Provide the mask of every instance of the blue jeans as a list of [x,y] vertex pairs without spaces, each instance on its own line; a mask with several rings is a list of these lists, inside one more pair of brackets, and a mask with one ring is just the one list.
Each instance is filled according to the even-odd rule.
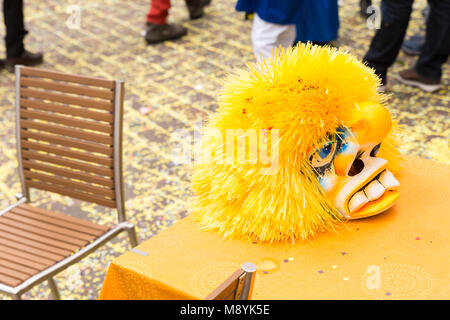
[[[410,18],[413,2],[415,0],[382,0],[381,5],[382,18],[380,30],[378,29],[372,41],[368,51],[363,59],[370,67],[374,68],[376,72],[386,84],[386,74],[388,69],[395,61],[402,45]],[[426,36],[424,49],[420,55],[415,67],[416,72],[423,77],[432,80],[440,80],[442,73],[442,64],[446,62],[450,53],[450,0],[429,0],[430,12],[426,24]]]

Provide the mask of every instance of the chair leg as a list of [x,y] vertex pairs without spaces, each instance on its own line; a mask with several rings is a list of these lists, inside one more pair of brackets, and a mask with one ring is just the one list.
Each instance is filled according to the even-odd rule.
[[47,280],[54,300],[60,300],[60,295],[57,287],[55,282],[53,278],[50,278]]
[[131,247],[133,247],[137,246],[137,238],[134,226],[133,228],[127,229],[128,234]]

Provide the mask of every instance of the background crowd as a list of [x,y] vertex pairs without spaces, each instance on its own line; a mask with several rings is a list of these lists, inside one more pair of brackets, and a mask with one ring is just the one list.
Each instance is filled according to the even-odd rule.
[[[286,48],[300,42],[310,42],[320,45],[332,45],[338,38],[339,21],[338,0],[319,0],[315,1],[299,0],[272,1],[267,0],[237,0],[236,10],[246,12],[246,17],[253,16],[253,25],[251,33],[252,47],[257,59],[270,56],[273,48],[281,46]],[[446,62],[450,53],[450,0],[429,0],[429,6],[424,14],[425,36],[421,35],[409,40],[404,44],[405,52],[419,55],[416,65],[397,74],[397,79],[404,84],[414,86],[426,91],[433,92],[441,89],[442,64]],[[382,0],[379,8],[374,8],[371,0],[360,0],[360,13],[368,19],[380,19],[377,29],[363,61],[373,68],[382,81],[381,91],[386,90],[388,69],[394,62],[404,41],[413,6],[414,0]],[[32,53],[24,49],[23,40],[28,31],[24,27],[23,0],[3,0],[3,8],[6,31],[5,41],[7,56],[2,66],[12,73],[15,64],[36,65],[43,61],[43,53]],[[148,44],[154,44],[165,41],[178,39],[188,34],[188,29],[180,24],[167,22],[172,0],[151,0],[150,7],[146,17],[146,26],[145,39]],[[205,7],[211,4],[211,0],[185,0],[191,21],[203,17]]]

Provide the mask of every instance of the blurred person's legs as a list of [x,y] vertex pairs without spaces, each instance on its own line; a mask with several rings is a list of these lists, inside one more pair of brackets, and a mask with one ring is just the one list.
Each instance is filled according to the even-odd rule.
[[146,21],[149,23],[156,24],[160,25],[165,24],[168,16],[168,12],[171,7],[171,3],[170,0],[152,0],[151,3],[149,10],[146,16]]
[[[146,18],[147,24],[146,22],[147,29],[145,38],[148,44],[156,43],[168,40],[174,40],[182,37],[187,34],[187,29],[179,24],[168,24],[167,22],[168,12],[171,6],[170,0],[152,0],[151,5]],[[198,19],[204,15],[204,7],[210,4],[211,0],[186,0],[186,5],[189,11],[190,19]]]
[[200,18],[204,15],[204,7],[211,4],[211,0],[186,0],[186,5],[188,9],[190,17],[192,20]]
[[[407,39],[403,42],[402,49],[405,54],[412,55],[419,55],[422,51],[424,47],[425,43],[425,30],[420,30],[424,32],[421,32],[413,35]],[[427,19],[428,19],[430,9],[428,4],[421,12],[424,20],[423,28],[420,29],[425,29]]]
[[414,56],[419,55],[422,51],[425,45],[425,39],[424,35],[420,34],[415,34],[413,35],[403,42],[402,49],[405,54]]
[[429,16],[427,20],[427,24],[424,49],[420,55],[415,67],[404,71],[400,72],[398,76],[398,80],[405,84],[421,88],[423,90],[431,92],[438,90],[440,87],[442,72],[442,66],[448,59],[450,52],[450,0],[429,0],[430,10]]
[[280,46],[287,48],[293,45],[296,37],[296,26],[293,24],[284,25],[267,22],[263,20],[256,13],[254,16],[251,34],[252,45],[254,53],[258,61],[261,57],[261,55],[265,58],[272,56],[272,50]]
[[360,14],[364,17],[369,17],[371,14],[367,12],[367,10],[371,5],[372,7],[372,1],[370,0],[360,0]]
[[23,0],[3,0],[3,7],[4,21],[6,29],[5,43],[6,49],[6,56],[5,66],[8,71],[13,72],[15,65],[20,64],[30,66],[36,65],[43,62],[43,57],[42,53],[32,53],[26,50],[24,46],[24,38],[28,32],[25,28],[24,24],[23,5]]
[[174,40],[182,37],[187,34],[187,29],[179,24],[168,24],[167,22],[168,12],[171,6],[170,0],[152,0],[150,8],[147,14],[146,23],[147,28],[145,38],[148,44],[158,43],[163,41],[170,40]]
[[381,3],[382,19],[380,29],[378,29],[371,43],[368,51],[363,59],[369,66],[375,69],[375,73],[381,78],[383,87],[387,84],[387,70],[395,61],[403,42],[409,21],[412,8],[413,0],[383,0]]

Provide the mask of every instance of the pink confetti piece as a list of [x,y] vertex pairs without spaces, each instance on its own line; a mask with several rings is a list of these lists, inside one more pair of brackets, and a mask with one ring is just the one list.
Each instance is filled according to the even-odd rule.
[[152,107],[150,106],[146,106],[148,107],[141,107],[139,110],[142,115],[146,115],[147,114],[151,111]]

